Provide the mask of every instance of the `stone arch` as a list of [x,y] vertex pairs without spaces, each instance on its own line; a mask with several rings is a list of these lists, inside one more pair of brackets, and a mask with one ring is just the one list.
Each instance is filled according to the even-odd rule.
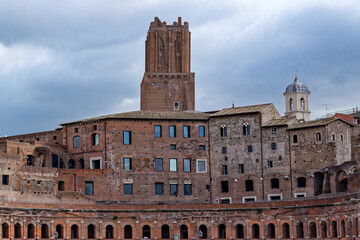
[[268,223],[266,226],[266,231],[267,229],[266,234],[267,238],[275,238],[276,234],[275,225],[274,223]]
[[22,233],[21,235],[22,231],[22,227],[20,223],[16,223],[14,226],[14,238],[16,239],[20,239],[22,236],[21,237]]
[[184,224],[180,226],[180,238],[183,239],[188,239],[189,237],[188,230],[188,226]]
[[62,239],[63,237],[64,239],[64,228],[62,224],[57,224],[55,229],[58,235],[58,238]]
[[208,238],[208,234],[206,233],[208,233],[208,229],[206,225],[205,224],[201,224],[199,227],[199,236],[201,233],[201,237],[199,238],[203,239],[207,239]]
[[125,225],[124,228],[124,238],[127,239],[132,239],[132,234],[133,236],[132,231],[132,226],[130,225]]
[[317,238],[317,230],[316,223],[314,222],[310,222],[309,227],[310,238]]
[[218,227],[218,238],[221,239],[226,239],[226,228],[225,224],[219,224]]
[[35,227],[33,223],[29,223],[27,226],[27,238],[35,238]]
[[296,225],[296,234],[297,238],[304,238],[304,225],[300,220]]
[[44,223],[45,224],[41,224],[41,238],[45,238],[45,239],[49,238],[49,229],[48,225]]
[[252,238],[258,239],[259,237],[260,239],[260,229],[259,224],[255,223],[254,223],[251,228],[252,230]]
[[341,220],[340,225],[341,229],[340,227],[340,231],[341,237],[346,237],[346,227],[345,220]]
[[165,224],[164,223],[161,227],[161,238],[164,239],[169,239],[170,237],[170,230],[169,225]]
[[105,229],[105,238],[108,239],[113,239],[114,237],[114,227],[110,224],[108,224]]
[[149,238],[150,240],[151,236],[151,229],[149,225],[143,225],[142,230],[142,238]]
[[348,191],[347,180],[347,173],[343,170],[341,170],[336,173],[336,192],[346,192]]
[[320,237],[323,238],[327,238],[327,225],[325,221],[322,221],[320,224]]
[[10,236],[9,232],[10,230],[8,223],[3,223],[2,226],[2,238],[9,238]]
[[290,238],[290,225],[287,223],[283,223],[282,226],[282,238]]
[[337,229],[337,222],[336,221],[332,221],[331,224],[331,237],[337,237],[338,236]]
[[78,225],[74,224],[71,226],[71,239],[78,239],[79,237],[79,229]]
[[96,237],[96,230],[95,225],[91,223],[91,224],[88,225],[87,230],[87,235],[88,239],[95,239]]
[[244,238],[245,236],[244,229],[244,225],[242,224],[237,224],[236,227],[236,238]]

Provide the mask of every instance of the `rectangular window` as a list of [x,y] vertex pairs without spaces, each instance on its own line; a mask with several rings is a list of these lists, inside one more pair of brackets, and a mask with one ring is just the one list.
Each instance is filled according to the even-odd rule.
[[86,181],[85,184],[85,195],[94,195],[94,182],[92,181]]
[[199,126],[198,130],[199,128],[199,137],[205,137],[205,126]]
[[177,159],[169,159],[170,163],[170,171],[176,172],[177,170]]
[[90,166],[91,169],[101,169],[101,158],[91,158],[90,161],[91,165]]
[[58,190],[61,191],[65,191],[65,182],[63,181],[58,181]]
[[191,159],[183,159],[183,162],[184,172],[191,172]]
[[197,160],[197,172],[199,173],[203,173],[207,172],[206,165],[206,161],[204,160]]
[[125,171],[129,171],[132,170],[132,158],[123,158],[123,167]]
[[170,195],[176,195],[177,197],[178,193],[178,185],[176,184],[170,184]]
[[277,133],[277,129],[276,128],[272,128],[272,134],[276,134]]
[[127,145],[131,144],[131,131],[123,131],[123,144]]
[[2,185],[9,185],[9,175],[3,175],[2,178]]
[[192,184],[184,184],[184,195],[192,195]]
[[227,181],[222,181],[221,184],[221,192],[224,193],[228,193],[229,191],[229,182]]
[[176,137],[176,126],[172,125],[170,126],[169,127],[169,137],[173,138]]
[[256,196],[247,196],[249,197],[244,197],[242,198],[243,202],[244,203],[251,202],[255,202],[256,200]]
[[163,171],[163,159],[161,158],[155,158],[155,171]]
[[268,194],[268,200],[271,201],[281,200],[282,198],[282,194]]
[[176,150],[176,144],[170,144],[170,150]]
[[249,153],[252,152],[253,152],[253,148],[252,145],[249,145],[247,148],[247,149]]
[[165,184],[161,183],[155,183],[155,195],[163,195],[163,185]]
[[223,165],[222,168],[222,175],[227,175],[228,174],[227,169],[227,165]]
[[162,137],[162,132],[161,125],[155,125],[154,128],[154,136],[157,137]]
[[226,154],[227,152],[227,147],[222,147],[222,154]]
[[273,166],[273,161],[267,161],[267,166],[268,168],[272,168]]
[[133,193],[133,184],[129,183],[125,183],[127,184],[124,184],[124,195],[132,195]]
[[205,145],[199,145],[199,150],[206,150],[206,149]]
[[80,146],[80,136],[74,136],[73,139],[73,148],[79,148]]
[[239,164],[238,174],[239,172],[239,174],[243,174],[244,172],[244,164]]
[[183,126],[183,137],[186,138],[190,138],[190,126]]
[[174,110],[179,110],[179,102],[174,102]]

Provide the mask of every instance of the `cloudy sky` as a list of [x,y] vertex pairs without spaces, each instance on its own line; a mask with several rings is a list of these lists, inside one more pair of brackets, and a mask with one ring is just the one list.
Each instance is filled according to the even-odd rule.
[[358,0],[223,0],[219,1],[203,0],[184,0],[180,1],[164,0],[61,0],[36,0],[16,1],[0,0],[0,136],[56,129],[60,123],[107,114],[139,109],[140,84],[144,71],[144,42],[149,24],[155,16],[170,24],[180,16],[189,23],[192,34],[192,70],[196,75],[196,109],[200,111],[214,110],[232,106],[232,102],[239,106],[273,102],[282,115],[284,111],[284,100],[283,93],[287,85],[291,83],[297,70],[301,81],[307,84],[311,92],[310,103],[313,119],[325,115],[324,104],[328,104],[328,112],[353,108],[360,103],[360,5]]

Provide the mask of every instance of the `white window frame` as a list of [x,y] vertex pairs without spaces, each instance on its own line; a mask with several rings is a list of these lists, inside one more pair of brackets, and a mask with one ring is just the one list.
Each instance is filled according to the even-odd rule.
[[[199,173],[207,173],[207,159],[196,159],[196,172]],[[204,161],[205,163],[205,170],[203,171],[199,171],[198,166],[198,162],[201,162],[199,161]]]
[[242,202],[245,203],[246,203],[246,200],[249,199],[254,199],[254,203],[255,202],[257,201],[257,197],[255,196],[245,196],[243,197],[242,198]]
[[232,198],[230,197],[222,197],[218,198],[222,201],[223,200],[229,200],[229,203],[232,203]]
[[[174,102],[174,110],[179,110],[180,104],[179,102]],[[177,103],[177,108],[176,106]]]
[[90,158],[90,169],[95,169],[93,166],[93,161],[100,160],[100,169],[102,169],[102,158],[100,157],[92,157],[94,158]]
[[268,194],[268,201],[274,201],[276,200],[271,200],[271,197],[278,196],[280,196],[280,200],[284,199],[283,198],[283,195],[281,194]]
[[[299,198],[299,195],[304,195],[305,198],[306,196],[306,192],[301,192],[297,193],[294,193],[294,197],[297,198]],[[302,198],[301,196],[300,198]]]

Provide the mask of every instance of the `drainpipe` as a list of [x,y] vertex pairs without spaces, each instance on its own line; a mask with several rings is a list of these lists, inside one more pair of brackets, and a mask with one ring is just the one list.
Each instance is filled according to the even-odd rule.
[[211,145],[210,138],[211,140],[210,135],[210,117],[207,122],[208,122],[208,149],[209,165],[209,169],[210,183],[209,187],[210,199],[210,203],[212,203],[212,175],[211,168],[212,170],[211,163],[211,153],[210,148],[211,150],[210,143]]
[[104,153],[105,163],[105,169],[107,169],[107,133],[106,135],[107,131],[107,124],[106,119],[104,123],[105,139],[105,149]]
[[262,181],[261,179],[262,191],[262,199],[263,201],[265,200],[264,191],[265,193],[264,188],[264,173],[263,156],[263,134],[262,121],[262,117],[260,112],[259,116],[260,114],[260,135],[261,149],[260,147],[261,155],[261,177]]
[[290,181],[291,198],[293,197],[293,186],[292,171],[292,167],[291,150],[292,150],[291,147],[291,135],[289,130],[288,129],[286,130],[288,133],[288,140],[289,148],[288,146],[289,150],[289,164],[290,162],[289,166],[290,170],[289,172]]

